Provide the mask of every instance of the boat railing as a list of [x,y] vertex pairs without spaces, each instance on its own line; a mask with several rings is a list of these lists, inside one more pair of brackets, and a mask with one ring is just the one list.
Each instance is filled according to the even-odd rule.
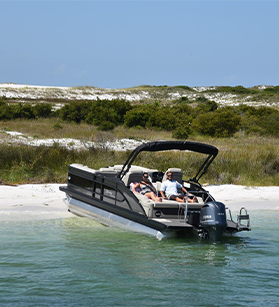
[[73,190],[78,194],[90,197],[96,201],[108,205],[116,206],[123,209],[140,214],[145,215],[144,209],[138,202],[133,194],[124,186],[123,182],[119,181],[116,177],[105,177],[99,174],[92,171],[78,167],[73,166],[69,169],[68,180],[68,187]]
[[[229,213],[227,214],[226,212],[227,220],[229,220],[234,223],[235,223],[235,222],[232,217],[231,211],[228,207],[224,208],[227,210],[225,211]],[[229,214],[229,219],[228,217]]]
[[187,190],[186,197],[187,195],[187,203],[189,198],[190,198],[190,199],[194,197],[195,196],[202,199],[203,203],[205,203],[209,201],[214,201],[214,199],[212,195],[207,191],[203,190],[198,190],[200,191],[195,190],[191,191],[192,190]]

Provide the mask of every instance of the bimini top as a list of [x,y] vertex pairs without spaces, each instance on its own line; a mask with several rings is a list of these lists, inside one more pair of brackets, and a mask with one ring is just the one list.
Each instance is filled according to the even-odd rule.
[[205,174],[209,166],[218,154],[218,149],[211,145],[201,143],[186,141],[158,141],[154,142],[149,142],[141,145],[136,148],[131,154],[125,163],[118,177],[122,179],[129,170],[133,162],[140,152],[145,151],[152,151],[150,152],[173,150],[182,150],[180,151],[186,150],[200,153],[208,155],[206,159],[200,168],[196,176],[192,180],[196,182],[200,179],[203,174]]

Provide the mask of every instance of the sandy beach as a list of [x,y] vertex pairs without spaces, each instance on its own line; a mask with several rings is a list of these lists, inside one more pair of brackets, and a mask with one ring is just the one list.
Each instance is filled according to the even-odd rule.
[[63,201],[66,195],[59,190],[60,184],[25,184],[27,185],[10,186],[4,185],[0,186],[0,220],[35,220],[54,219],[72,217],[73,215],[67,211],[67,207]]
[[[25,185],[11,186],[0,185],[0,220],[36,220],[53,219],[73,217],[73,215],[67,211],[67,207],[63,201],[65,194],[58,189],[61,184],[29,184]],[[212,185],[205,187],[215,199],[222,202],[231,209],[233,213],[238,212],[243,205],[249,212],[255,210],[279,210],[279,187],[251,187],[231,185]]]

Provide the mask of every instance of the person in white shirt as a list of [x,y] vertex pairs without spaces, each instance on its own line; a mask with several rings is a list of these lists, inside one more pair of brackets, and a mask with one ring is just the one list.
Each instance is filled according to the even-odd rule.
[[[172,180],[172,176],[173,176],[171,171],[167,172],[167,180],[162,183],[161,188],[161,195],[163,199],[175,200],[179,202],[186,202],[187,196],[183,194],[179,194],[177,189],[180,188],[185,193],[187,193],[187,190],[178,182],[174,180]],[[192,198],[192,199],[188,197],[188,202],[193,203],[197,202],[197,198],[195,197]]]

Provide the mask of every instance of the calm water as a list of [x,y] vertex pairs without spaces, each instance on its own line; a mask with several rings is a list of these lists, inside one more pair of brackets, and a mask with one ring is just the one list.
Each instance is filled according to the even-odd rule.
[[104,227],[91,220],[76,217],[58,220],[36,221],[2,221],[0,226],[1,232],[0,269],[0,306],[174,306],[278,306],[279,298],[279,240],[278,211],[254,211],[250,213],[252,221],[252,231],[227,238],[220,244],[211,244],[193,239],[172,239],[158,241],[154,238]]

